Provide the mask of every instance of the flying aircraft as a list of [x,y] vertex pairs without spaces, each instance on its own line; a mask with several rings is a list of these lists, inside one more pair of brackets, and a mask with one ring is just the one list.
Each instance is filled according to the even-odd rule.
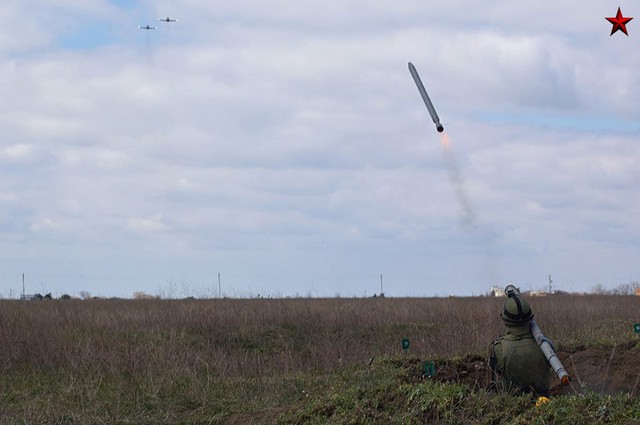
[[148,25],[144,26],[138,26],[138,29],[150,30],[154,30],[158,28],[156,27],[152,27]]
[[169,23],[170,22],[177,22],[177,19],[172,19],[168,17],[163,19],[159,18],[158,20],[160,23],[160,21]]

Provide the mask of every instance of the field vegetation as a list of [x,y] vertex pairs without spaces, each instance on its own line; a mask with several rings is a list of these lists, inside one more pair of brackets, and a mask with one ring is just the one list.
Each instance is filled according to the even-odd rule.
[[[82,300],[0,301],[0,422],[8,424],[89,424],[400,423],[640,423],[639,370],[640,346],[632,325],[640,320],[640,297],[595,295],[587,296],[563,295],[529,299],[540,327],[555,343],[561,359],[574,378],[571,388],[557,389],[550,403],[535,408],[528,397],[493,393],[487,389],[486,358],[489,344],[504,329],[499,315],[504,299],[484,297],[465,298],[283,299],[151,300]],[[436,375],[428,379],[421,371],[426,360],[436,365]],[[411,346],[406,353],[401,346],[402,338],[409,338]]]

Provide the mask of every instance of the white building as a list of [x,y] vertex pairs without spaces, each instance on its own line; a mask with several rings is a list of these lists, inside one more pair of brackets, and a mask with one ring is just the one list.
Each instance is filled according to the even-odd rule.
[[506,296],[505,291],[504,293],[504,288],[497,286],[492,286],[491,289],[490,295],[496,297],[502,297]]

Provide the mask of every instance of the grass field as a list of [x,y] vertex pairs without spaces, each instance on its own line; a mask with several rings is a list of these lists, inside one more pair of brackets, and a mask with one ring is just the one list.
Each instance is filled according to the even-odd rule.
[[[488,392],[485,383],[485,360],[489,344],[504,328],[498,316],[504,299],[487,298],[375,299],[109,300],[0,301],[0,422],[10,424],[151,424],[298,423],[640,423],[639,372],[640,345],[631,325],[640,321],[640,296],[564,296],[529,298],[539,326],[555,343],[565,366],[574,377],[572,388],[564,389],[546,405],[535,409],[528,398]],[[423,378],[420,371],[424,360],[434,361],[437,371],[435,378]],[[402,337],[411,341],[410,351],[401,350]]]

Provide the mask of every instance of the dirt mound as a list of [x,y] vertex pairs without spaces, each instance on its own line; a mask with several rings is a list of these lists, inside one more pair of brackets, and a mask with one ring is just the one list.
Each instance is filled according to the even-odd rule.
[[[568,352],[561,351],[557,353],[558,357],[571,377],[571,384],[567,386],[562,385],[555,375],[551,383],[551,395],[562,395],[587,392],[589,391],[604,395],[608,394],[627,393],[634,395],[640,393],[640,369],[637,364],[637,360],[640,356],[640,350],[634,342],[609,349],[590,348]],[[459,382],[474,387],[486,389],[490,388],[490,374],[487,359],[480,356],[468,356],[462,359],[435,361],[435,375],[431,379],[449,382]]]
[[[640,354],[640,350],[633,345],[620,346],[609,349],[590,348],[572,353],[559,352],[558,356],[572,378],[572,385],[577,391],[582,392],[588,389],[600,394],[613,394],[623,392],[637,394],[639,389],[640,371],[637,364]],[[574,391],[570,388],[564,387],[555,379],[552,392],[556,394],[568,394]]]

